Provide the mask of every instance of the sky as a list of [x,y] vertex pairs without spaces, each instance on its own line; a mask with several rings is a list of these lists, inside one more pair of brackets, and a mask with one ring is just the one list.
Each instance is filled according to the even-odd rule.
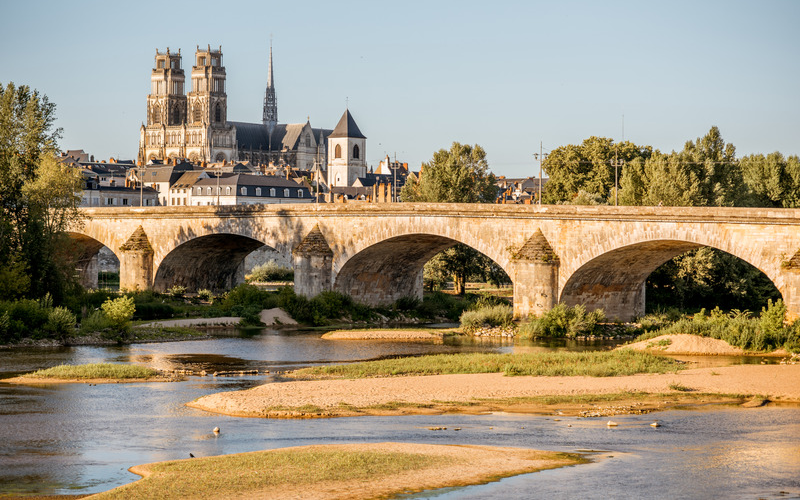
[[227,76],[228,120],[260,123],[271,39],[280,123],[311,122],[313,127],[334,128],[347,106],[367,139],[367,162],[374,167],[387,154],[415,168],[455,141],[483,146],[493,173],[513,177],[539,175],[534,154],[600,135],[672,152],[718,126],[725,141],[736,146],[738,156],[779,151],[785,155],[800,155],[800,0],[722,1],[413,1],[196,1],[188,2],[139,0],[135,2],[0,0],[0,84],[25,84],[48,96],[57,106],[57,126],[64,128],[61,149],[82,149],[99,159],[136,157],[156,50],[181,50],[188,83],[195,46],[222,47]]

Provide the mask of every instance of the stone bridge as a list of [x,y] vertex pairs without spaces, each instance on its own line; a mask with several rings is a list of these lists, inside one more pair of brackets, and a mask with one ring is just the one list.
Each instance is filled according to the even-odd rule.
[[709,246],[731,253],[761,270],[776,285],[787,305],[789,319],[800,317],[800,210],[722,208],[443,204],[333,204],[165,207],[84,209],[87,220],[70,232],[80,246],[82,267],[90,271],[92,257],[104,244],[120,258],[120,288],[164,290],[177,284],[192,290],[228,288],[241,279],[243,258],[265,244],[293,261],[296,292],[311,297],[325,290],[337,290],[369,305],[388,304],[403,296],[422,296],[422,266],[438,252],[460,242],[485,254],[505,270],[514,283],[514,313],[518,317],[541,313],[560,303],[604,309],[609,318],[628,320],[644,313],[646,277],[664,262],[688,250]]

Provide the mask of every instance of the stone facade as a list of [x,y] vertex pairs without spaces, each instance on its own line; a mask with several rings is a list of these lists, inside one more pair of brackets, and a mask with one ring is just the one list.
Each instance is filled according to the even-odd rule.
[[[540,314],[558,303],[585,304],[589,309],[603,308],[609,318],[628,320],[644,313],[644,282],[651,272],[669,259],[691,249],[708,246],[726,251],[754,265],[773,281],[786,302],[790,319],[800,317],[800,271],[793,263],[800,248],[800,210],[773,209],[433,204],[360,204],[145,208],[135,211],[111,208],[84,209],[90,218],[74,235],[85,246],[106,246],[121,258],[121,287],[165,289],[177,283],[193,289],[229,286],[242,274],[240,267],[246,255],[265,244],[295,264],[297,292],[311,295],[328,288],[352,295],[356,300],[371,304],[389,303],[403,296],[421,296],[423,264],[438,252],[458,242],[471,246],[496,261],[514,281],[514,311],[517,316]],[[321,234],[330,250],[330,276],[322,275],[328,264],[304,262],[302,242],[313,231]],[[124,245],[140,226],[152,248],[152,267],[125,257]],[[124,267],[136,264],[143,268],[133,273]],[[303,277],[312,271],[319,274],[312,280]]]

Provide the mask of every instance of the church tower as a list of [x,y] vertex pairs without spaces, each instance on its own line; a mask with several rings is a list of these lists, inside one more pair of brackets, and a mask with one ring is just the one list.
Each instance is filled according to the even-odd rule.
[[230,161],[235,159],[235,129],[227,120],[226,72],[222,62],[221,46],[218,50],[212,50],[209,45],[205,50],[197,48],[195,55],[195,64],[192,68],[192,90],[188,95],[189,114],[187,120],[187,157],[193,161],[203,161],[220,162],[226,160]]
[[174,55],[168,48],[163,54],[156,50],[155,65],[151,73],[151,91],[147,98],[147,118],[146,125],[142,125],[140,133],[139,161],[143,163],[152,159],[164,159],[183,155],[182,147],[176,139],[180,134],[186,117],[187,98],[184,90],[185,80],[184,71],[181,67],[181,57],[180,50]]
[[277,100],[274,86],[273,71],[272,44],[270,44],[270,50],[268,72],[268,78],[263,107],[263,124],[268,127],[270,133],[273,131],[278,121],[277,108]]
[[367,171],[366,164],[366,138],[359,129],[348,109],[347,108],[334,130],[328,137],[328,185],[332,187],[346,186],[352,186],[357,178],[366,176]]

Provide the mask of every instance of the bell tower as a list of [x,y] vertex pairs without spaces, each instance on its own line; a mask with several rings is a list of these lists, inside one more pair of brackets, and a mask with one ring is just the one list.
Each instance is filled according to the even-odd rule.
[[185,75],[181,65],[180,49],[177,54],[171,54],[168,47],[165,53],[156,52],[155,65],[151,75],[151,92],[148,98],[148,114],[147,125],[160,125],[169,126],[182,125],[186,115]]
[[236,157],[235,129],[227,120],[226,75],[221,47],[217,49],[211,49],[209,44],[206,49],[197,48],[195,55],[195,63],[192,69],[192,91],[188,93],[188,104],[187,131],[189,135],[189,144],[186,149],[189,159],[195,161],[205,160],[212,162],[233,161]]
[[342,116],[336,127],[328,137],[328,185],[332,187],[345,186],[352,186],[357,178],[366,176],[366,138],[359,129],[348,109]]

